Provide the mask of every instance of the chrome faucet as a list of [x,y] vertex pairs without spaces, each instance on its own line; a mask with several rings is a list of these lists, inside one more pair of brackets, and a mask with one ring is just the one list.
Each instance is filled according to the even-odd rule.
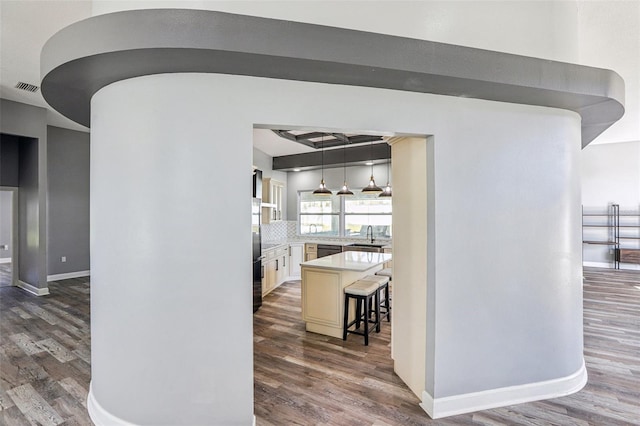
[[[374,240],[374,238],[373,229],[371,225],[368,225],[367,228],[366,238],[368,239],[370,238],[370,243],[373,244]],[[369,238],[369,233],[371,233],[371,238],[370,236]]]

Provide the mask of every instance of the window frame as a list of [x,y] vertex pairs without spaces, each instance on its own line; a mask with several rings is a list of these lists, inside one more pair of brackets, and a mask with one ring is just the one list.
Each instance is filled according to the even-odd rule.
[[[325,236],[331,238],[342,238],[365,239],[367,237],[348,235],[346,235],[346,220],[347,216],[388,216],[392,218],[392,208],[390,213],[346,213],[346,199],[349,197],[338,196],[339,202],[339,208],[337,212],[327,213],[301,213],[301,195],[304,193],[309,193],[313,192],[313,188],[309,190],[297,190],[297,217],[298,221],[297,230],[297,236],[310,237],[316,235],[309,233],[304,234],[301,232],[302,222],[302,216],[320,215],[321,216],[338,216],[338,234]],[[390,239],[391,236],[387,237],[377,237],[380,239]]]

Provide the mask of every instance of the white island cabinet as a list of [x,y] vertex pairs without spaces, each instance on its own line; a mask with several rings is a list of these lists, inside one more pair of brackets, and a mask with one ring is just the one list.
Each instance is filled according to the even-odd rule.
[[289,267],[289,279],[301,279],[301,264],[303,260],[304,254],[304,243],[289,243],[289,254],[290,258]]
[[[389,262],[392,258],[391,254],[379,253],[355,252],[349,251],[304,262],[301,265],[302,282],[301,286],[302,314],[308,331],[335,337],[342,338],[343,328],[342,328],[344,308],[344,288],[365,276],[373,274],[382,269],[385,262]],[[349,312],[354,312],[353,306]]]

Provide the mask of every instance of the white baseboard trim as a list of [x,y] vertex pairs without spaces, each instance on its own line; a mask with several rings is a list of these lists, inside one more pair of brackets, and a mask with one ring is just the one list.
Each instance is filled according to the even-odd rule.
[[13,262],[11,257],[6,257],[8,258],[0,258],[0,264],[9,263]]
[[[584,261],[582,266],[589,267],[604,268],[611,269],[615,268],[613,262],[596,262]],[[640,270],[640,265],[633,264],[621,263],[619,268],[622,270]]]
[[582,366],[574,373],[566,377],[540,382],[496,389],[435,399],[427,392],[423,391],[421,406],[432,419],[436,419],[466,413],[523,403],[560,397],[575,393],[582,389],[587,384],[587,370],[583,359]]
[[614,265],[613,262],[599,262],[583,261],[583,266],[588,267],[607,268],[612,269]]
[[[96,426],[138,426],[111,414],[102,407],[95,398],[92,388],[92,384],[91,381],[87,401],[87,410],[91,419]],[[252,426],[256,426],[256,418],[254,414],[253,417]]]
[[113,415],[104,409],[97,401],[92,390],[92,385],[90,381],[90,387],[87,399],[87,409],[91,419],[96,426],[115,426],[119,425],[124,426],[137,426],[133,424]]
[[79,271],[67,273],[58,274],[50,275],[47,276],[47,280],[48,282],[61,280],[73,278],[78,278],[83,277],[90,276],[90,270],[85,270],[87,271]]
[[43,296],[48,295],[50,294],[49,289],[48,287],[42,288],[38,288],[32,285],[27,283],[20,280],[18,280],[17,283],[17,287],[18,287],[28,292],[37,296]]

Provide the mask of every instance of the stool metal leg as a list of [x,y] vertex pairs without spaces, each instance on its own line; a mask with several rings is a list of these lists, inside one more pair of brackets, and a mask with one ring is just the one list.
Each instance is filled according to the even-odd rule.
[[375,309],[376,327],[376,331],[378,334],[381,330],[380,309],[380,289],[378,289],[375,293]]
[[[368,346],[369,340],[369,317],[368,312],[365,311],[364,320],[364,334],[365,346]],[[368,302],[369,298],[368,297],[366,301],[365,299],[365,309],[368,309]],[[360,313],[360,311],[358,311],[358,316]],[[361,301],[359,298],[359,302]]]
[[344,305],[344,310],[343,331],[343,340],[346,341],[347,337],[348,321],[348,317],[349,311],[348,313],[349,303],[349,299],[350,299],[348,295],[345,295],[344,300],[345,300]]
[[390,302],[389,289],[388,284],[385,288],[385,306],[387,314],[387,321],[390,322],[391,320],[391,307]]

